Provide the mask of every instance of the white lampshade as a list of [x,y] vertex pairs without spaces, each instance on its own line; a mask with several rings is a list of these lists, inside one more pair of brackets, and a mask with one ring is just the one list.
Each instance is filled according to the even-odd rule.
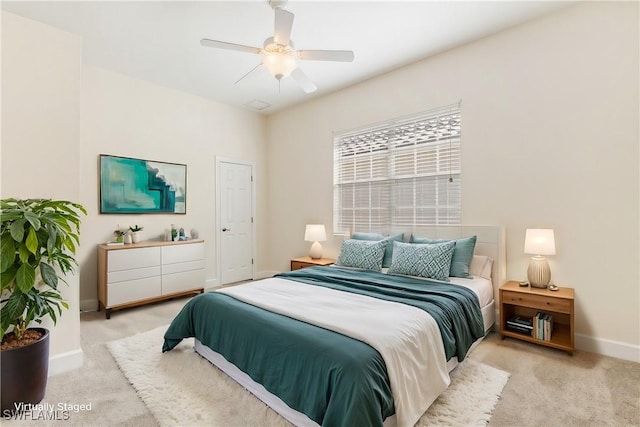
[[526,231],[524,252],[528,254],[541,255],[556,255],[554,233],[553,229],[527,229]]
[[316,241],[320,242],[321,241],[326,241],[326,235],[325,226],[322,224],[307,224],[305,231],[305,241],[315,242]]

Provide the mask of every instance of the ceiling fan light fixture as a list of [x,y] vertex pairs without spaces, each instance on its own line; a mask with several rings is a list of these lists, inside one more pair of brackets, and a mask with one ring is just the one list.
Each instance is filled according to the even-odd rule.
[[278,80],[289,76],[293,70],[297,68],[298,64],[294,56],[284,53],[271,53],[265,52],[262,61],[263,65],[267,68],[274,78]]

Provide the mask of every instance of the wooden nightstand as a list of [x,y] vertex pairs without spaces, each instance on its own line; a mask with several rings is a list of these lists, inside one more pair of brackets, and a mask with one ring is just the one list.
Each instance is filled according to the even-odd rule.
[[[509,281],[499,289],[500,303],[500,333],[502,338],[510,337],[566,351],[572,356],[574,349],[574,288],[561,287],[556,291],[531,287],[521,287],[517,281]],[[550,340],[542,340],[525,334],[507,330],[507,320],[514,315],[526,318],[532,318],[539,312],[543,312],[553,316],[553,332]]]
[[314,266],[325,266],[330,265],[335,263],[334,259],[323,258],[317,259],[313,259],[308,256],[302,257],[291,260],[291,271],[297,270],[302,268]]

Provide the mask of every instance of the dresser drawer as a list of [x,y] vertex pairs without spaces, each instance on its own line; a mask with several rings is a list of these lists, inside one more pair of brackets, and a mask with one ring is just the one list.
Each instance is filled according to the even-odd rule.
[[197,289],[203,289],[205,284],[205,269],[200,269],[198,270],[194,270],[181,272],[170,274],[164,274],[162,277],[162,294],[165,295]]
[[205,256],[204,243],[195,243],[191,244],[183,244],[172,246],[168,246],[162,247],[162,263],[163,265],[204,260]]
[[161,275],[161,266],[153,266],[155,267],[138,268],[134,269],[124,270],[109,272],[107,276],[107,284],[140,279],[157,276]]
[[564,313],[570,313],[570,307],[571,301],[566,299],[545,296],[541,295],[529,294],[518,292],[502,291],[502,304],[513,304],[525,307],[528,307],[536,309],[554,311]]
[[160,276],[146,278],[109,284],[107,285],[108,297],[107,306],[115,306],[157,297],[161,296],[161,280]]
[[148,267],[161,266],[160,247],[150,247],[148,248],[137,248],[108,251],[108,272],[143,268]]

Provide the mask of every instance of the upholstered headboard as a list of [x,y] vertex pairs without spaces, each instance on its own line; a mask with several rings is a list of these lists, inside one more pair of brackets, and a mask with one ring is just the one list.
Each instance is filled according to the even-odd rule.
[[412,233],[416,236],[423,237],[450,239],[456,239],[476,235],[477,239],[474,253],[477,255],[483,255],[491,257],[494,261],[492,271],[492,282],[494,290],[494,298],[496,302],[499,299],[498,290],[506,281],[506,253],[505,232],[504,227],[500,226],[470,225],[439,225],[435,226],[427,226],[415,227],[409,231],[405,229],[392,230],[391,235],[405,232],[405,241]]

